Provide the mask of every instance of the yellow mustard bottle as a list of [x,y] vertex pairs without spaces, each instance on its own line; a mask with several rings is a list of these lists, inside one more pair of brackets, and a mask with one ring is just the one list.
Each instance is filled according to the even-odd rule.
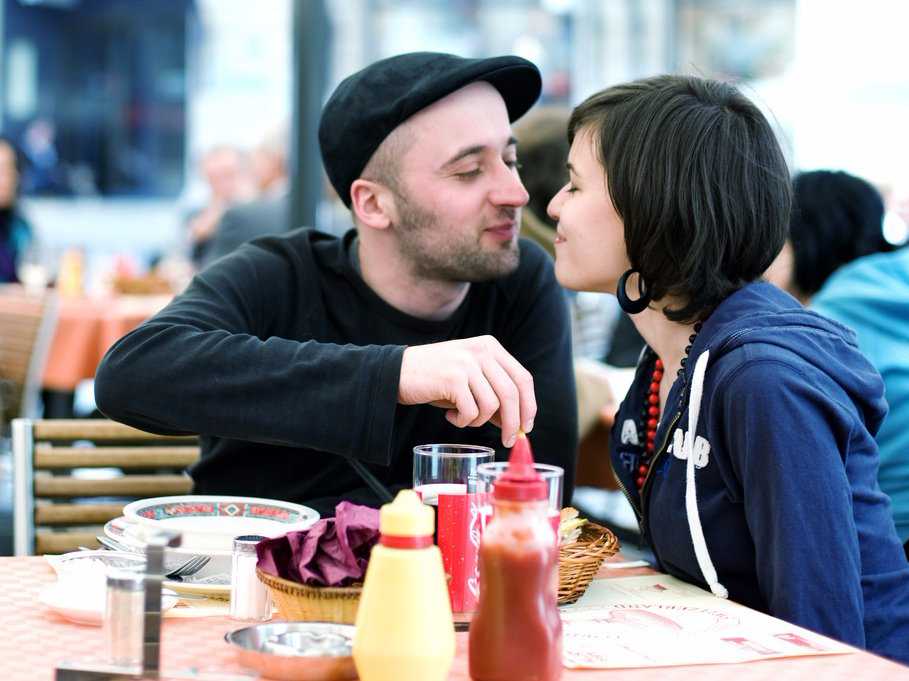
[[433,543],[434,513],[432,507],[424,505],[413,490],[401,490],[392,503],[383,505],[380,511],[380,542],[373,548],[367,570],[357,615],[353,649],[353,657],[361,681],[444,681],[448,676],[455,652],[455,637],[449,598],[440,551]]

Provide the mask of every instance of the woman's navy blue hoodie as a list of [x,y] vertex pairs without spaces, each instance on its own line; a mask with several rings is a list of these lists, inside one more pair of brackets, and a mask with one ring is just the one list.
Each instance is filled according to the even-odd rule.
[[804,627],[903,662],[909,662],[909,565],[896,533],[888,499],[877,484],[878,454],[873,437],[887,413],[880,376],[857,349],[854,334],[846,327],[806,310],[787,294],[766,283],[753,283],[734,293],[712,313],[693,342],[683,377],[670,391],[657,432],[654,461],[640,494],[634,484],[641,454],[640,421],[655,357],[648,348],[641,357],[635,380],[619,410],[612,436],[613,464],[662,570],[743,604]]

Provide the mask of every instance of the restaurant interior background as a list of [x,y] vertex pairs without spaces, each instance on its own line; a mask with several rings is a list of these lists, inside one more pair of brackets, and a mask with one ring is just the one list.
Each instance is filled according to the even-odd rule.
[[[829,168],[846,170],[875,182],[888,200],[887,237],[893,244],[905,242],[909,183],[909,134],[909,80],[904,45],[909,3],[883,0],[291,0],[0,0],[0,132],[18,141],[32,162],[23,185],[23,209],[40,238],[40,252],[30,254],[54,273],[63,254],[78,249],[84,260],[84,295],[97,294],[108,285],[112,270],[143,273],[154,263],[171,263],[171,272],[187,272],[187,214],[207,197],[198,164],[205,151],[224,144],[249,151],[272,131],[286,125],[291,174],[291,223],[341,233],[350,223],[324,181],[314,136],[320,107],[342,77],[376,59],[402,52],[427,49],[473,56],[512,53],[527,57],[542,69],[544,84],[542,103],[570,106],[606,85],[663,72],[682,72],[734,80],[772,116],[793,170]],[[8,553],[10,464],[0,456],[0,554]]]

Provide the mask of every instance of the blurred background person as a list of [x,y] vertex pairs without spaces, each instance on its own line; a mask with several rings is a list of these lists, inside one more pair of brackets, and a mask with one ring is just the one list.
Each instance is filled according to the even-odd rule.
[[567,172],[566,167],[569,148],[566,132],[570,110],[564,107],[549,106],[536,108],[514,127],[518,144],[521,178],[529,194],[529,201],[522,212],[521,234],[539,244],[554,258],[555,225],[546,212],[548,203],[561,187]]
[[252,151],[250,159],[252,178],[255,185],[255,190],[259,199],[273,199],[286,197],[288,189],[288,132],[285,124],[269,132],[263,139]]
[[790,234],[782,250],[765,275],[766,279],[791,294],[805,304],[819,291],[829,277],[840,267],[862,256],[893,250],[894,246],[885,239],[883,229],[885,209],[881,195],[871,184],[860,178],[841,171],[817,170],[798,174],[793,181],[793,210],[790,222]]
[[884,382],[889,411],[876,437],[880,454],[879,485],[890,498],[897,532],[909,558],[909,249],[903,247],[896,251],[863,257],[835,272],[811,301],[813,309],[852,328],[856,333],[859,347],[880,373]]
[[288,136],[286,127],[281,127],[268,135],[251,153],[251,169],[258,196],[255,200],[238,204],[228,209],[221,218],[211,239],[211,247],[202,259],[204,265],[231,252],[245,242],[260,236],[282,232],[290,228],[289,219]]
[[17,268],[20,258],[33,240],[33,229],[21,212],[18,204],[20,180],[23,163],[22,155],[12,141],[4,136],[0,136],[0,283],[18,282]]
[[219,223],[225,211],[234,204],[251,198],[252,190],[247,172],[246,163],[241,152],[233,146],[215,146],[206,151],[199,165],[199,171],[208,187],[209,195],[204,205],[190,212],[186,222],[190,244],[190,258],[198,266],[205,262]]
[[27,161],[21,181],[23,192],[30,195],[61,194],[65,195],[70,193],[65,171],[60,161],[56,146],[56,129],[53,123],[45,118],[37,118],[28,125],[22,137],[22,152]]
[[884,234],[885,205],[879,192],[867,181],[842,171],[818,170],[798,174],[793,181],[793,209],[787,243],[764,277],[817,311],[850,327],[856,332],[860,349],[882,375],[889,412],[875,438],[880,451],[879,485],[890,496],[897,532],[909,551],[909,388],[909,251],[904,249],[892,254],[895,246],[887,241]]

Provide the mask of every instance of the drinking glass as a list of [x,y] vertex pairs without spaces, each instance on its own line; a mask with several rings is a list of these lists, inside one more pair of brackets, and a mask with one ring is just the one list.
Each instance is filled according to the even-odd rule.
[[495,451],[489,447],[455,444],[430,444],[414,447],[413,481],[415,489],[425,503],[436,507],[436,542],[439,547],[447,577],[452,609],[455,613],[472,612],[475,608],[479,593],[478,553],[482,529],[481,499],[478,493],[477,467],[494,459]]
[[[550,519],[553,524],[554,529],[558,534],[559,517],[562,506],[564,471],[561,467],[547,464],[535,463],[534,468],[546,485]],[[477,491],[485,502],[482,508],[484,527],[492,512],[492,508],[489,498],[493,491],[496,480],[504,473],[508,466],[508,462],[487,462],[477,466]]]

